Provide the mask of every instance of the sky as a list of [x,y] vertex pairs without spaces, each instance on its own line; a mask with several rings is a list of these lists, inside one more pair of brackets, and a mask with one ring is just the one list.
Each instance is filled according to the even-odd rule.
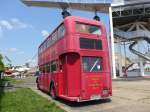
[[[47,35],[53,31],[63,20],[61,14],[62,10],[58,9],[41,8],[37,7],[28,7],[23,4],[20,0],[0,0],[0,52],[3,56],[7,56],[12,62],[12,65],[22,65],[26,63],[26,62],[30,62],[33,65],[37,63],[37,55],[38,47],[42,41],[46,38]],[[75,16],[79,16],[89,18],[93,18],[94,16],[94,12],[86,12],[74,10],[69,10],[72,15]],[[102,23],[103,21],[106,25],[107,29],[109,28],[109,19],[108,14],[102,14],[102,13],[97,14],[100,16]]]

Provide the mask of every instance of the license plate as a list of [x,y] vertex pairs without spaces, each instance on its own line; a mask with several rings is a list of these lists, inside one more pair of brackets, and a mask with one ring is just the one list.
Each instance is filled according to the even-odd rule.
[[101,98],[100,95],[92,95],[90,99],[93,100],[97,100]]

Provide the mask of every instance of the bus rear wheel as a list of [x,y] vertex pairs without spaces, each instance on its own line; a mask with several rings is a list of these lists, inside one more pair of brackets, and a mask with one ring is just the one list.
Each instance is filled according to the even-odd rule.
[[37,89],[40,90],[39,83],[37,83]]
[[36,78],[36,81],[37,89],[40,90],[39,81],[38,83],[38,78]]
[[56,91],[54,86],[52,85],[50,88],[50,94],[52,98],[52,99],[56,99]]

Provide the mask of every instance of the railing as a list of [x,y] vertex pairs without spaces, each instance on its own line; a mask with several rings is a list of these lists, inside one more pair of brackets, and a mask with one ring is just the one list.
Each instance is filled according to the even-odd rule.
[[120,37],[128,39],[133,39],[139,37],[145,37],[150,38],[150,32],[145,30],[140,30],[128,32],[122,31],[118,29],[114,29],[114,34]]
[[150,42],[150,32],[145,30],[140,30],[128,32],[125,32],[118,29],[114,29],[114,34],[127,40],[132,41],[130,40],[135,41],[131,44],[130,44],[129,48],[131,52],[148,61],[150,61],[150,57],[149,57],[142,53],[132,48],[138,43],[136,42],[140,39],[141,40],[142,39],[148,42],[149,44]]
[[137,44],[137,42],[133,42],[129,47],[130,51],[135,54],[146,60],[150,61],[150,57],[146,56],[146,55],[132,48]]

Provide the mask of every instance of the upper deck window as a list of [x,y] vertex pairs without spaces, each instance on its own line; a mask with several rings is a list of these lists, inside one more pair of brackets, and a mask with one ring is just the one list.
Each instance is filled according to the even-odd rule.
[[65,35],[65,28],[63,23],[62,25],[59,25],[61,26],[57,28],[48,38],[40,47],[39,49],[39,53],[41,53],[47,49],[49,47],[54,44],[58,41],[59,41],[59,39],[64,37]]
[[100,40],[94,39],[84,38],[80,38],[80,48],[85,49],[93,49],[102,50],[102,41]]
[[60,38],[64,37],[65,33],[65,31],[64,24],[62,24],[58,29],[58,38]]
[[52,44],[56,42],[57,40],[57,30],[52,34],[51,38]]
[[95,34],[101,35],[101,28],[95,25],[91,25],[82,23],[76,23],[76,32],[80,33],[84,33]]

